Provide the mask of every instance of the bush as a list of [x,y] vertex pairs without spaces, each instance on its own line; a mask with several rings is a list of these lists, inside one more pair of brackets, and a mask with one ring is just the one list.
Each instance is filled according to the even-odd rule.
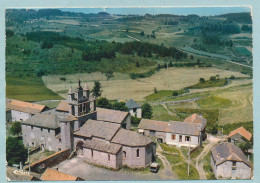
[[199,81],[201,83],[205,83],[205,79],[204,78],[200,78]]
[[27,151],[23,144],[17,139],[19,138],[9,137],[8,137],[6,141],[6,159],[8,163],[9,166],[12,166],[14,164],[19,164],[21,161],[23,165],[27,159]]
[[140,123],[141,119],[142,118],[138,118],[134,116],[131,116],[131,123],[135,125],[138,125]]
[[98,98],[96,102],[97,102],[97,107],[111,109],[112,107],[112,105],[108,99],[104,97],[100,97],[102,98]]
[[173,96],[178,96],[178,91],[173,91]]
[[235,76],[233,75],[231,75],[230,79],[235,79]]

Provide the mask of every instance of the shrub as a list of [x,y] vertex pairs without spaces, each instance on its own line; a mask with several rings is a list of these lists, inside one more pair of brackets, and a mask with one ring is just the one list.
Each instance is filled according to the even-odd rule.
[[150,104],[146,103],[141,106],[142,112],[142,117],[148,119],[152,118],[153,110],[152,111],[152,106]]

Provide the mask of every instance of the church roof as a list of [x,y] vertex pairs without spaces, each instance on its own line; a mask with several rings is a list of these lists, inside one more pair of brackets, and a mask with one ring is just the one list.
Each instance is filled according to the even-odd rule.
[[247,158],[244,154],[241,149],[234,145],[234,144],[226,142],[225,142],[218,144],[212,147],[211,150],[213,158],[216,162],[216,165],[222,164],[223,162],[228,161],[234,161],[243,162],[249,166],[250,167],[252,167],[251,163],[248,160],[247,162]]
[[102,138],[106,140],[110,141],[114,135],[118,130],[121,126],[119,125],[121,124],[109,123],[102,121],[92,120],[90,119],[86,121],[86,122],[78,131],[74,132],[74,135],[82,136],[90,138],[93,137],[97,137]]
[[130,109],[135,108],[139,108],[140,106],[132,99],[131,99],[126,102],[126,106]]
[[84,147],[95,150],[105,152],[112,154],[117,154],[117,153],[120,149],[123,146],[118,144],[112,143],[111,142],[96,138],[92,138],[91,140],[86,140],[83,146]]
[[229,138],[238,133],[242,135],[244,137],[249,141],[251,140],[252,134],[249,132],[243,127],[240,127],[236,129],[235,130],[230,132],[228,136],[228,138]]
[[69,112],[69,105],[67,101],[61,100],[56,109],[58,111]]
[[9,109],[23,112],[27,113],[36,114],[34,113],[39,113],[43,111],[47,108],[45,105],[43,105],[32,103],[15,100],[12,100],[7,106]]
[[121,124],[126,117],[126,116],[130,113],[121,111],[108,109],[102,108],[96,108],[97,112],[97,120],[111,122],[117,123]]
[[149,144],[153,142],[152,141],[150,138],[133,131],[127,130],[121,128],[114,137],[111,142],[128,146],[144,146]]

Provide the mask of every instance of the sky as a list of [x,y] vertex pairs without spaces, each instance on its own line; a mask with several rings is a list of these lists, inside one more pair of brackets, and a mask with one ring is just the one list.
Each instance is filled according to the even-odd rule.
[[134,14],[143,15],[148,13],[153,15],[158,14],[168,14],[183,15],[196,14],[200,16],[208,16],[213,15],[211,16],[229,13],[248,12],[252,11],[249,7],[243,6],[245,7],[162,7],[156,8],[152,7],[146,8],[98,8],[67,8],[61,9],[59,10],[66,11],[74,12],[87,13],[85,14],[91,13],[106,12],[112,14],[125,14],[123,15],[130,14]]

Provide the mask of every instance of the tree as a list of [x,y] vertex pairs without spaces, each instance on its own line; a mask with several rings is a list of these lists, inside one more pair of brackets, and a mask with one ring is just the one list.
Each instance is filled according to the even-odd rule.
[[23,144],[16,138],[12,137],[8,137],[6,141],[6,158],[9,166],[12,166],[14,164],[19,164],[21,161],[24,164],[27,159],[27,151]]
[[173,91],[173,96],[178,96],[179,92],[178,94],[178,91]]
[[128,109],[126,105],[125,106],[125,102],[114,102],[112,105],[112,109],[117,110],[124,111],[128,112]]
[[138,61],[136,63],[136,67],[140,67],[140,65]]
[[216,80],[216,76],[211,76],[210,79],[210,81],[215,81]]
[[143,36],[144,36],[144,31],[141,31],[140,35]]
[[131,124],[138,125],[140,123],[141,119],[134,116],[131,116]]
[[205,83],[205,79],[204,78],[200,78],[199,81],[201,83]]
[[190,59],[193,60],[194,58],[193,54],[192,56],[191,54]]
[[112,105],[108,99],[104,97],[100,97],[102,98],[98,98],[97,101],[97,107],[111,109],[112,107]]
[[240,144],[239,147],[242,151],[248,153],[248,151],[252,146],[252,144],[248,141],[246,140],[245,142]]
[[13,122],[10,128],[10,131],[12,135],[17,135],[18,137],[21,133],[21,123],[19,122]]
[[235,79],[235,76],[233,75],[231,75],[230,79]]
[[172,61],[170,61],[169,66],[169,67],[173,67],[173,65]]
[[95,81],[94,83],[94,87],[91,91],[93,96],[94,96],[98,98],[100,96],[101,96],[102,91],[101,90],[101,83],[99,81]]
[[142,112],[142,117],[146,119],[148,119],[152,118],[152,115],[153,111],[152,110],[152,106],[150,104],[146,103],[141,106]]

